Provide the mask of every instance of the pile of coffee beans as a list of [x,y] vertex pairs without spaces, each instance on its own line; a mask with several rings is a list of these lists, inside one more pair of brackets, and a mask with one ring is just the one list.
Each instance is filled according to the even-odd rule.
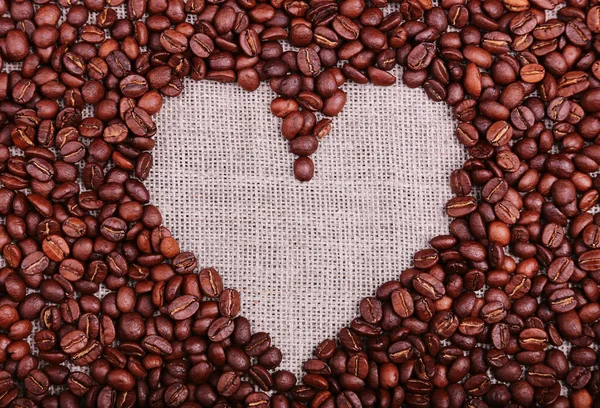
[[[344,28],[355,27],[356,37],[348,39],[337,51],[338,58],[347,47],[357,47],[342,67],[342,78],[377,83],[368,73],[389,69],[397,63],[405,67],[401,80],[410,87],[422,86],[431,100],[448,102],[458,123],[456,136],[472,156],[450,176],[454,196],[445,207],[452,219],[449,234],[432,238],[429,248],[416,252],[413,266],[360,302],[359,315],[332,340],[325,340],[314,352],[315,358],[305,363],[302,384],[291,389],[292,399],[311,407],[530,407],[600,407],[600,377],[597,348],[600,338],[600,216],[596,214],[600,188],[600,90],[600,5],[586,0],[568,0],[564,3],[544,0],[441,0],[438,7],[411,0],[400,4],[400,11],[383,16],[380,10],[359,1],[345,0],[338,4],[320,2],[312,5],[307,14],[326,6],[337,9],[328,25],[341,36],[340,20]],[[404,23],[387,25],[393,15]]]
[[[269,0],[222,0],[0,0],[0,55],[11,71],[0,75],[0,243],[6,266],[0,270],[0,407],[46,407],[375,407],[598,406],[600,387],[597,348],[600,338],[600,216],[596,215],[600,185],[600,55],[600,6],[590,0],[441,0],[438,6],[427,0],[404,0],[388,7],[388,0]],[[345,80],[387,86],[396,83],[392,68],[403,66],[402,81],[409,87],[423,87],[431,100],[448,102],[458,122],[456,136],[472,156],[449,177],[454,197],[445,207],[452,220],[449,234],[432,238],[430,248],[416,252],[413,266],[360,302],[358,317],[340,331],[337,340],[325,340],[306,363],[300,383],[289,371],[276,370],[283,357],[266,332],[252,333],[250,322],[240,315],[240,293],[225,287],[214,268],[198,269],[198,260],[172,237],[143,183],[151,170],[157,129],[152,117],[161,109],[163,98],[181,95],[184,77],[236,83],[250,92],[266,80],[277,95],[270,110],[282,120],[282,132],[296,158],[293,174],[302,182],[312,179],[315,167],[310,157],[346,103]]]
[[[164,96],[177,96],[183,91],[183,78],[228,80],[242,77],[241,71],[225,70],[244,37],[254,45],[252,36],[234,36],[233,27],[250,27],[249,13],[230,15],[231,7],[173,0],[87,1],[0,1],[0,53],[11,72],[0,74],[0,214],[4,221],[0,226],[0,249],[7,265],[0,270],[0,407],[202,407],[260,405],[270,398],[262,391],[296,382],[294,375],[286,371],[273,372],[283,357],[266,333],[252,333],[249,320],[239,316],[241,295],[233,289],[225,289],[218,273],[210,268],[199,271],[195,255],[183,251],[162,222],[161,212],[150,203],[150,194],[143,183],[152,168],[153,137],[157,130],[152,117],[161,108]],[[194,25],[185,21],[189,14],[204,14]],[[248,5],[260,20],[262,6]]]

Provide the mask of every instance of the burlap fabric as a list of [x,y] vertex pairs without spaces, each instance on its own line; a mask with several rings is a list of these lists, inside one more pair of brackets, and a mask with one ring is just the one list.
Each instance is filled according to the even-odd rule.
[[269,105],[274,95],[266,84],[254,93],[245,92],[236,85],[189,81],[182,97],[168,100],[156,118],[158,129],[154,168],[148,183],[154,202],[162,209],[165,224],[180,241],[183,249],[197,253],[201,266],[214,266],[222,273],[226,286],[238,289],[242,293],[244,315],[252,321],[255,330],[269,332],[284,356],[283,367],[300,375],[300,365],[321,340],[332,336],[356,315],[359,298],[372,294],[379,284],[398,277],[400,271],[411,264],[412,254],[436,234],[448,232],[448,222],[442,207],[451,196],[448,179],[451,171],[461,166],[467,154],[454,138],[454,122],[447,104],[430,102],[421,89],[412,90],[400,83],[388,88],[347,84],[348,102],[342,114],[334,120],[333,132],[322,141],[314,158],[317,171],[312,182],[301,184],[292,176],[293,157],[279,131],[281,120],[270,114]]

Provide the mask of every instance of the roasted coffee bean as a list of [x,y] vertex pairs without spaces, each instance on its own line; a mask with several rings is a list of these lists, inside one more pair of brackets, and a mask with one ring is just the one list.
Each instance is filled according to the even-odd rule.
[[61,343],[60,344],[63,351],[68,354],[74,354],[84,349],[87,344],[88,339],[84,332],[78,330],[74,330],[69,333],[61,339]]
[[109,217],[101,225],[99,230],[103,237],[110,241],[116,242],[124,239],[126,235],[127,229],[127,225],[125,221],[116,217]]
[[528,383],[535,387],[549,387],[553,385],[556,381],[555,375],[555,371],[547,365],[539,364],[535,364],[530,367],[526,372],[526,379]]
[[21,264],[21,270],[23,274],[28,275],[36,275],[40,274],[45,271],[48,266],[50,262],[48,257],[42,252],[36,251],[24,258]]
[[413,70],[419,70],[427,68],[433,59],[435,52],[435,46],[430,43],[421,43],[414,48],[409,54],[407,58],[407,63],[409,68]]
[[482,374],[478,374],[473,376],[472,376],[465,382],[464,386],[467,393],[471,395],[476,397],[485,395],[489,390],[491,386],[490,379],[486,376]]
[[50,383],[47,375],[43,371],[36,369],[34,369],[25,377],[24,382],[25,389],[30,393],[37,396],[45,394],[48,390]]
[[233,372],[225,372],[219,379],[217,385],[217,389],[220,394],[226,397],[232,396],[239,388],[241,384],[239,376]]
[[311,76],[316,76],[319,72],[321,68],[321,62],[318,53],[314,49],[310,48],[303,48],[298,51],[297,56],[297,64],[298,68],[304,75]]
[[204,295],[208,297],[214,298],[219,297],[223,290],[223,285],[222,280],[220,276],[217,271],[211,268],[207,268],[200,271],[199,275],[200,287]]
[[312,160],[308,157],[298,157],[294,163],[294,175],[298,180],[303,181],[309,181],[313,178],[314,174],[314,165]]
[[150,335],[145,337],[142,341],[141,346],[149,352],[161,355],[167,355],[171,354],[173,349],[171,345],[168,341],[161,337],[156,335]]
[[461,217],[469,214],[476,210],[476,201],[474,197],[468,196],[460,196],[450,200],[446,205],[446,211],[449,216],[454,217]]
[[[596,271],[600,271],[596,219],[590,212],[598,201],[596,172],[600,155],[594,143],[599,131],[600,94],[596,88],[600,72],[593,35],[600,30],[598,7],[593,4],[527,4],[513,1],[439,5],[409,2],[385,16],[386,2],[360,2],[210,3],[196,1],[86,0],[81,4],[0,4],[3,59],[23,65],[0,78],[4,140],[0,145],[0,212],[6,219],[0,231],[0,246],[8,266],[0,274],[6,297],[0,309],[0,326],[8,334],[0,341],[9,357],[0,376],[0,405],[73,405],[79,404],[105,406],[183,406],[193,401],[207,407],[231,403],[261,406],[402,406],[415,406],[592,405],[598,390],[593,345],[600,313]],[[331,129],[331,120],[318,117],[340,115],[348,96],[340,88],[346,80],[389,87],[397,80],[390,70],[398,63],[404,67],[403,80],[409,87],[423,86],[427,97],[450,104],[459,123],[455,136],[472,156],[450,178],[453,197],[445,204],[451,218],[450,234],[431,239],[432,248],[415,252],[412,267],[359,303],[359,317],[339,332],[339,347],[333,339],[322,344],[308,364],[302,386],[288,372],[269,373],[283,358],[266,333],[252,334],[249,321],[241,317],[239,292],[225,288],[214,268],[193,273],[199,262],[161,225],[162,217],[141,182],[149,176],[157,129],[152,117],[160,111],[164,97],[182,93],[184,76],[236,83],[251,92],[265,79],[279,96],[270,110],[283,119],[282,133],[296,157],[293,172],[298,181],[309,181],[315,176],[311,155]],[[38,316],[43,329],[33,336],[40,355],[33,357],[25,340]],[[75,365],[89,365],[91,376],[55,367],[68,359]],[[49,395],[49,387],[66,383],[68,388],[60,397]],[[568,359],[555,348],[567,341],[572,343]],[[100,301],[93,296],[103,283],[110,292]],[[560,9],[555,19],[548,19],[538,9]],[[299,50],[283,52],[281,40],[287,40]],[[560,379],[569,390],[570,400],[560,395]],[[128,16],[121,19],[113,8],[124,5]],[[270,397],[254,387],[279,392]],[[186,22],[188,14],[197,14],[193,24]],[[492,346],[487,353],[476,343]],[[89,11],[99,13],[88,23]],[[447,32],[449,23],[460,32]],[[67,19],[59,25],[62,9]]]
[[390,298],[394,312],[398,314],[399,317],[405,318],[410,317],[414,312],[414,305],[413,298],[407,290],[403,289],[398,289],[391,293],[391,298]]
[[547,333],[543,329],[535,328],[529,328],[522,331],[519,335],[519,343],[523,349],[531,351],[539,351],[544,350],[547,346]]
[[430,275],[425,273],[421,273],[415,277],[412,283],[415,290],[424,296],[428,298],[437,300],[444,296],[445,292],[445,289],[442,283],[434,277]]
[[550,294],[549,299],[549,305],[552,310],[559,313],[564,313],[573,310],[577,307],[577,301],[574,292],[570,289],[558,289]]
[[191,295],[184,295],[177,298],[169,304],[168,313],[171,318],[175,320],[184,320],[192,316],[199,309],[199,304],[196,297]]

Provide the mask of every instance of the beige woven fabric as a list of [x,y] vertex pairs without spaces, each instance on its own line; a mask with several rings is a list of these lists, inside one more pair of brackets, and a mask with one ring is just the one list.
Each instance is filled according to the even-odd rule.
[[300,365],[321,340],[332,336],[356,316],[359,299],[374,292],[379,284],[398,277],[400,271],[410,265],[412,254],[423,247],[433,235],[447,232],[448,220],[443,211],[443,204],[451,196],[448,181],[450,172],[462,164],[466,156],[454,137],[454,124],[446,104],[430,102],[421,89],[412,90],[401,84],[387,88],[347,84],[344,88],[348,93],[348,104],[340,116],[334,120],[333,132],[324,139],[315,155],[316,175],[312,182],[301,184],[292,176],[293,157],[279,132],[281,120],[270,115],[269,105],[274,95],[265,84],[255,93],[244,92],[237,86],[189,80],[183,96],[168,100],[156,118],[158,129],[154,169],[147,184],[165,219],[165,224],[180,241],[183,249],[197,253],[201,266],[214,266],[220,271],[227,286],[238,289],[242,293],[244,315],[253,322],[255,331],[268,331],[284,355],[283,367],[300,375]]

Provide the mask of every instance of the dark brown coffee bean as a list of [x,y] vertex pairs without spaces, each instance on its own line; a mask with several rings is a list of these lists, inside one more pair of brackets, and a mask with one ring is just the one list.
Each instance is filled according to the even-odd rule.
[[493,301],[483,306],[481,310],[481,316],[487,324],[496,323],[500,321],[503,320],[507,313],[505,309],[503,304],[497,301]]
[[501,178],[493,178],[488,181],[483,188],[482,192],[482,196],[485,201],[492,203],[496,203],[503,199],[506,194],[508,190],[508,186],[505,180]]
[[188,42],[186,37],[181,33],[175,30],[168,29],[162,32],[160,36],[160,43],[164,48],[168,52],[175,54],[184,52],[187,48]]
[[556,312],[560,313],[564,313],[572,310],[577,307],[577,300],[575,299],[574,292],[570,289],[558,289],[550,294],[549,299],[549,304],[551,309]]
[[88,339],[84,332],[77,330],[72,331],[62,338],[60,344],[63,351],[68,354],[74,354],[79,352],[84,349],[88,342]]
[[414,305],[413,298],[407,290],[403,289],[398,289],[393,291],[390,299],[394,310],[400,317],[405,318],[410,317],[414,312]]
[[134,108],[125,113],[125,122],[127,126],[135,135],[140,136],[152,136],[156,131],[156,127],[153,121],[149,115],[143,110],[139,108]]
[[125,238],[127,230],[127,226],[126,222],[119,218],[115,217],[109,217],[102,223],[99,230],[103,237],[111,241],[115,242],[123,240]]
[[413,70],[419,70],[427,68],[433,59],[435,52],[435,46],[430,43],[421,43],[414,48],[408,55],[408,67]]
[[414,277],[412,284],[415,290],[427,298],[436,300],[441,298],[445,293],[445,289],[442,283],[434,277],[426,273],[421,273]]
[[6,34],[5,50],[4,54],[8,61],[23,61],[29,53],[29,42],[27,37],[23,31],[15,29],[10,29]]
[[36,275],[40,274],[45,271],[49,264],[49,258],[42,252],[36,251],[27,256],[21,263],[21,270],[23,274],[28,275]]
[[259,356],[265,352],[271,344],[270,336],[266,333],[262,332],[259,332],[254,334],[251,338],[249,343],[245,346],[245,350],[248,355],[252,357]]
[[318,146],[318,139],[314,136],[299,136],[290,141],[290,152],[300,156],[309,156],[317,150]]
[[45,394],[48,390],[50,383],[47,375],[43,371],[36,369],[34,369],[25,377],[24,382],[25,387],[28,392],[34,395],[41,395]]
[[76,281],[82,278],[84,274],[85,270],[84,266],[79,260],[73,259],[68,258],[63,260],[60,264],[59,268],[59,272],[62,277],[69,281]]
[[207,268],[200,271],[199,275],[200,285],[203,294],[208,297],[213,298],[219,297],[223,290],[223,285],[222,280],[220,276],[217,271],[211,268]]
[[588,271],[597,270],[600,265],[600,250],[593,250],[582,253],[578,260],[578,264],[581,269]]
[[106,380],[107,384],[113,388],[118,391],[125,392],[130,391],[134,388],[135,384],[135,379],[131,373],[123,369],[115,369],[108,372],[106,376]]
[[547,333],[543,329],[535,328],[529,328],[522,331],[519,336],[519,343],[524,350],[535,351],[539,351],[544,350],[547,346]]
[[476,210],[476,199],[471,196],[465,196],[461,197],[457,197],[450,200],[446,205],[446,211],[449,216],[454,217],[461,217],[469,214]]
[[141,344],[143,348],[151,353],[162,355],[167,355],[171,354],[173,350],[171,345],[168,341],[161,337],[156,335],[149,335],[143,339]]
[[215,320],[210,326],[207,333],[210,340],[214,342],[222,341],[226,339],[231,336],[234,331],[235,327],[233,321],[226,317],[222,317]]
[[470,377],[464,384],[464,387],[467,393],[473,396],[482,396],[486,394],[489,390],[491,386],[491,382],[489,378],[483,374],[479,374]]
[[125,77],[120,81],[119,87],[123,96],[131,98],[137,98],[145,94],[148,90],[148,84],[145,78],[139,75],[132,74]]
[[320,72],[321,66],[321,62],[319,56],[317,52],[311,48],[303,48],[298,51],[297,58],[297,62],[298,68],[304,75],[311,76],[316,76]]
[[168,311],[169,316],[175,320],[184,320],[192,316],[199,309],[199,304],[196,297],[191,295],[184,295],[177,298],[169,304]]
[[549,387],[553,385],[556,381],[555,375],[555,371],[551,368],[545,365],[541,364],[536,364],[528,368],[526,372],[526,379],[528,383],[535,387]]
[[314,165],[312,160],[308,157],[298,157],[294,163],[294,176],[300,181],[310,181],[314,175]]
[[333,19],[332,26],[336,33],[343,38],[347,40],[356,40],[359,35],[359,27],[350,19],[344,16],[339,15]]
[[218,381],[217,385],[217,389],[220,394],[226,397],[232,396],[240,387],[240,379],[238,375],[233,372],[226,372],[221,375]]
[[240,297],[239,293],[235,290],[230,289],[226,289],[221,295],[219,299],[219,311],[221,315],[226,317],[233,318],[240,312]]

